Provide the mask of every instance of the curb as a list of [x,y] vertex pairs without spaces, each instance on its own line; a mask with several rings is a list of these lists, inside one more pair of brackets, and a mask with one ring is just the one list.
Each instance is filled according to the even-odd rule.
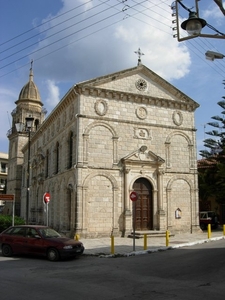
[[91,254],[85,254],[85,253],[82,255],[91,256],[96,256],[100,258],[110,258],[127,257],[140,255],[149,254],[157,252],[169,250],[176,249],[184,247],[207,243],[220,240],[225,239],[225,236],[221,236],[219,237],[215,237],[213,238],[196,241],[185,243],[178,244],[173,246],[163,247],[164,246],[155,249],[151,249],[139,251],[134,251],[127,253],[119,254],[121,253],[111,254],[105,254],[101,253]]

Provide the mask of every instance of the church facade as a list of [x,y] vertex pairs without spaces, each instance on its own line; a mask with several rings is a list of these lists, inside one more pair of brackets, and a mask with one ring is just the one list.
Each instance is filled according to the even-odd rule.
[[[193,100],[146,67],[140,64],[136,67],[76,84],[66,94],[48,117],[44,121],[41,99],[25,99],[33,104],[34,113],[28,112],[37,121],[28,144],[27,137],[23,143],[19,132],[9,134],[9,156],[14,159],[9,167],[9,174],[8,193],[14,189],[16,184],[21,186],[19,190],[21,217],[28,213],[29,223],[48,224],[56,229],[69,235],[79,234],[83,237],[92,237],[131,234],[134,225],[136,231],[160,230],[169,230],[173,232],[192,232],[199,229],[199,221],[196,142],[196,132],[193,114],[199,105]],[[13,180],[16,159],[14,154],[20,143],[21,159],[21,181]],[[43,204],[43,196],[47,191],[51,196],[49,204]],[[26,109],[20,108],[20,117],[26,118],[28,113]],[[134,190],[138,200],[132,201],[130,195]],[[29,185],[26,178],[29,163]],[[27,192],[29,188],[29,205],[27,205]],[[16,103],[18,108],[21,103],[20,98]],[[15,117],[11,128],[15,128]]]

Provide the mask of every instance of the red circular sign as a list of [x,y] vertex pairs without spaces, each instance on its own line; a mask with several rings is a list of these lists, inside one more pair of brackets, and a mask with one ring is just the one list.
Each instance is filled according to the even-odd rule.
[[46,204],[49,203],[50,199],[50,193],[45,193],[43,197],[44,201]]
[[138,197],[137,193],[134,191],[133,190],[130,194],[130,200],[133,201],[137,201]]

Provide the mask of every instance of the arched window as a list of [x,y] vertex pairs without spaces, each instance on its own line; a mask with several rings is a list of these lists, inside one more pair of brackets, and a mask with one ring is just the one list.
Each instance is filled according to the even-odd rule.
[[73,133],[71,130],[69,137],[69,147],[68,151],[69,149],[68,162],[68,168],[71,168],[73,163]]
[[59,171],[59,142],[57,142],[56,145],[56,157],[55,155],[56,161],[55,159],[56,166],[55,164],[56,168],[55,171],[56,169],[56,175]]
[[49,175],[49,150],[47,150],[46,155],[46,159],[45,174],[46,179]]
[[37,131],[39,124],[39,120],[37,119],[36,118],[34,123],[35,125],[35,131]]

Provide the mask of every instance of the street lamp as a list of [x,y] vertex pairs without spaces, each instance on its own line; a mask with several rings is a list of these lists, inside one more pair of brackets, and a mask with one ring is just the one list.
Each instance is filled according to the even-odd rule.
[[225,55],[222,54],[217,52],[211,51],[207,51],[205,54],[206,59],[213,61],[215,60],[213,59],[223,59],[225,56]]
[[189,14],[189,18],[183,22],[181,24],[181,28],[187,31],[189,36],[199,36],[203,27],[207,24],[205,20],[200,18],[198,18],[197,13],[193,12],[190,12]]
[[30,139],[32,127],[34,118],[32,117],[27,117],[26,120],[26,129],[28,132],[28,155],[27,172],[27,182],[26,189],[27,187],[26,200],[26,224],[28,224],[29,214],[29,203],[30,189],[29,185],[30,187]]
[[[208,24],[206,20],[200,18],[199,15],[198,0],[195,0],[195,11],[192,11],[189,9],[181,2],[183,0],[176,0],[172,3],[171,8],[173,12],[172,13],[172,17],[174,17],[173,21],[172,19],[173,28],[172,28],[175,33],[172,37],[176,38],[179,42],[198,37],[213,38],[221,39],[225,39],[225,34],[220,32],[212,26]],[[179,23],[179,5],[189,12],[189,18],[181,23],[181,26]],[[205,34],[201,33],[202,28],[206,27],[204,26],[208,26],[211,29],[217,32],[215,33],[217,34]],[[187,30],[188,36],[184,37],[180,37],[180,26],[183,30]]]

